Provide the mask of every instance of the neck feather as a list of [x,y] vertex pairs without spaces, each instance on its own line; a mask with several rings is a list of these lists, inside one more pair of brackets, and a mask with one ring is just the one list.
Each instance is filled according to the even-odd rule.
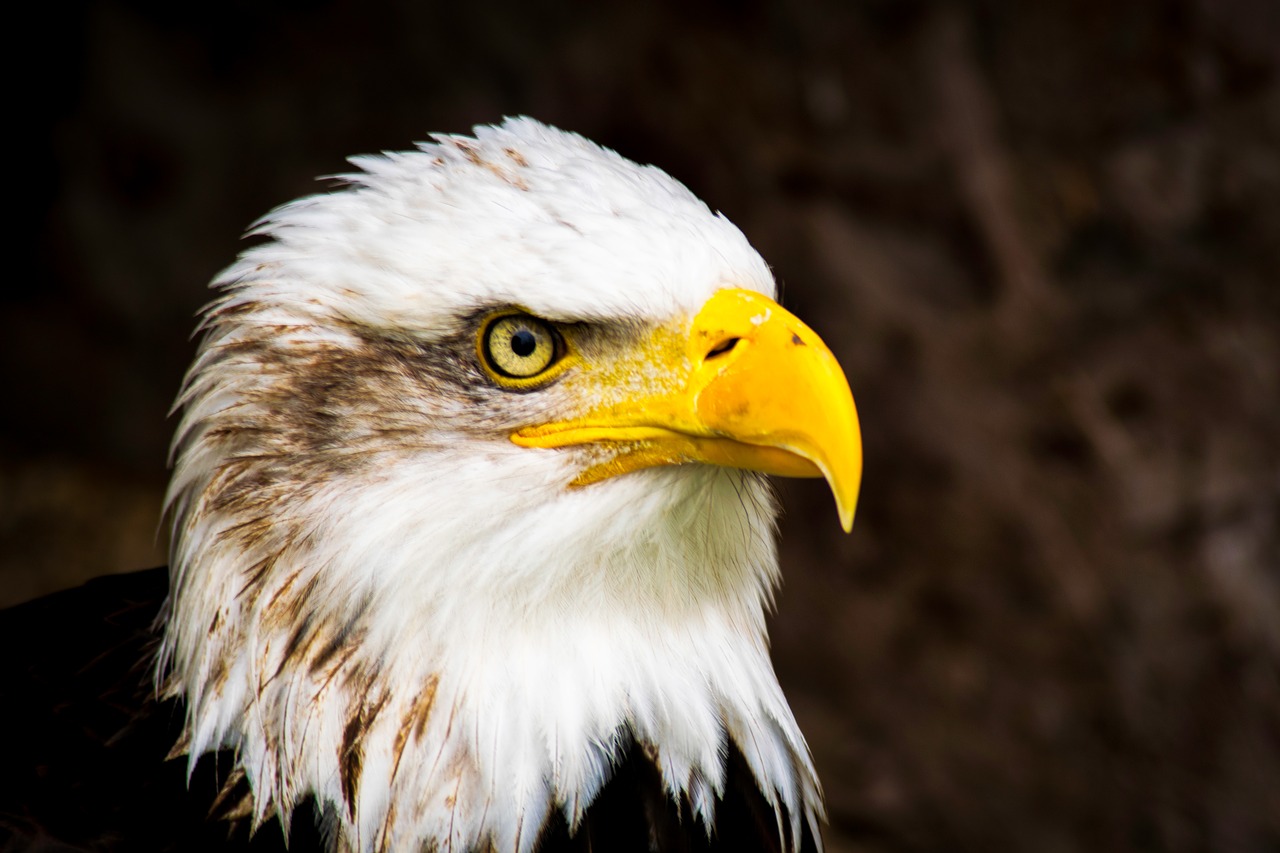
[[340,850],[404,849],[435,839],[442,849],[532,850],[542,825],[558,813],[572,830],[632,742],[654,761],[669,796],[687,806],[710,833],[730,743],[742,755],[768,803],[790,820],[778,830],[798,845],[803,822],[814,833],[823,808],[812,763],[769,661],[764,618],[777,577],[772,498],[761,476],[699,466],[648,470],[572,491],[563,487],[582,460],[563,459],[564,471],[548,471],[547,458],[499,441],[366,454],[361,465],[323,472],[273,468],[269,457],[226,444],[246,430],[219,430],[219,418],[238,409],[200,411],[206,400],[196,393],[188,403],[170,502],[175,528],[171,586],[160,664],[163,690],[186,700],[189,765],[210,749],[231,748],[251,786],[256,823],[278,814],[286,821],[297,802],[313,795],[333,823]]

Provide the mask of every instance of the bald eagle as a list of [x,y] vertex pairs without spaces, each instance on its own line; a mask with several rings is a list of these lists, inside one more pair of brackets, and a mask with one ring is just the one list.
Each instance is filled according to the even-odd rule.
[[[845,530],[851,526],[863,463],[856,413],[846,378],[820,337],[776,302],[772,274],[738,229],[662,172],[530,119],[514,119],[395,153],[355,158],[341,188],[281,206],[252,229],[262,239],[212,282],[220,295],[202,314],[203,340],[180,393],[167,510],[173,531],[170,569],[101,580],[6,613],[6,687],[22,717],[0,817],[15,849],[222,849],[228,845],[338,851],[820,850],[823,802],[810,754],[772,670],[764,621],[779,574],[774,535],[776,508],[764,475],[826,477]],[[93,648],[71,649],[64,636],[81,635]],[[275,820],[283,832],[255,832]]]

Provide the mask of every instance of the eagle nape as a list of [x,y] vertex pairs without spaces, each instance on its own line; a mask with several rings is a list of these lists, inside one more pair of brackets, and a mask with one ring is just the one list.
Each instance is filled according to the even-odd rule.
[[202,313],[203,340],[180,393],[167,512],[172,531],[169,569],[111,577],[3,612],[0,627],[8,653],[4,679],[23,730],[0,803],[6,850],[271,849],[347,851],[820,851],[823,800],[811,756],[771,667],[765,619],[779,575],[769,474],[827,479],[844,529],[852,527],[863,458],[853,396],[828,346],[776,300],[771,272],[739,230],[658,169],[639,166],[578,136],[521,117],[396,153],[356,158],[342,188],[279,207],[254,228],[265,237],[212,282],[219,295]]

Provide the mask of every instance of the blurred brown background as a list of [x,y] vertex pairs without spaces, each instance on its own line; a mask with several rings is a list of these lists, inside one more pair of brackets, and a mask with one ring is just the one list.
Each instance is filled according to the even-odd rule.
[[194,345],[187,339],[210,277],[233,257],[244,226],[271,206],[319,188],[312,178],[344,170],[343,158],[522,112],[579,131],[635,159],[661,165],[738,223],[775,268],[787,302],[830,342],[847,369],[862,413],[869,456],[856,532],[840,535],[829,497],[817,483],[782,483],[787,578],[774,629],[775,657],[828,789],[833,851],[1280,851],[1280,5],[1266,0],[1191,0],[1163,3],[872,0],[868,2],[582,4],[87,1],[28,9],[9,36],[33,54],[11,79],[20,150],[10,160],[10,217],[19,217],[0,320],[0,604],[13,603],[100,574],[163,563],[157,520],[166,473],[167,411]]

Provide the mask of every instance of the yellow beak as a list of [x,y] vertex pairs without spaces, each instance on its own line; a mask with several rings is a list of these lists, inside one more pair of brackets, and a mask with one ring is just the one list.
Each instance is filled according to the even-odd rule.
[[851,530],[862,474],[862,446],[856,410],[847,380],[827,345],[804,323],[770,299],[752,291],[727,288],[711,297],[681,334],[659,331],[631,365],[616,365],[612,375],[625,378],[626,392],[610,396],[579,418],[525,428],[511,436],[515,443],[524,447],[553,448],[598,443],[614,450],[608,459],[583,471],[573,482],[581,486],[646,467],[701,462],[794,477],[825,477],[833,492],[843,530]]

